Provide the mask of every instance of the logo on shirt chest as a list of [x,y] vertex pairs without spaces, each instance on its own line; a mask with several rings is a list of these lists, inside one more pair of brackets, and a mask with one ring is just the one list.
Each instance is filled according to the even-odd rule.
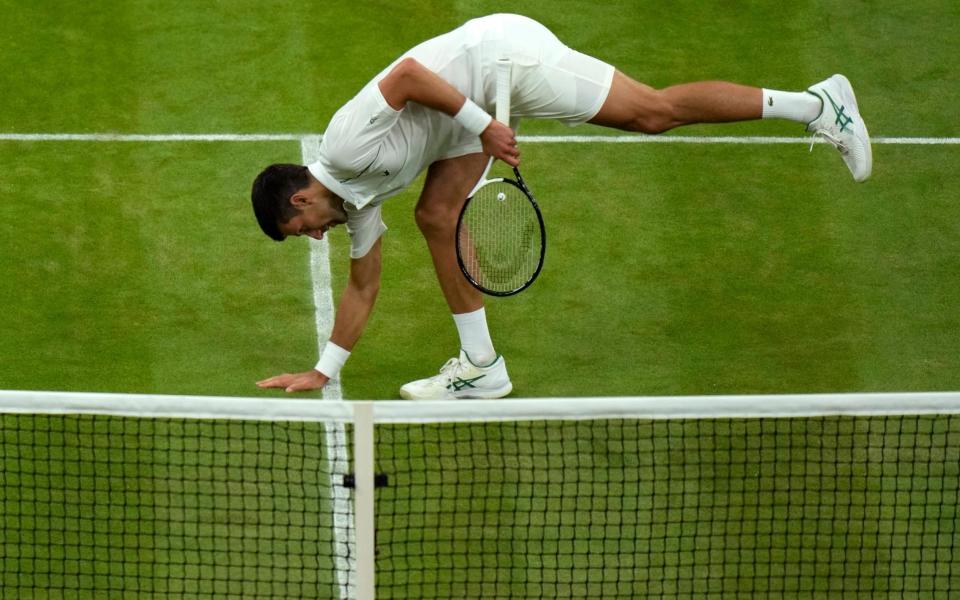
[[340,183],[348,183],[359,179],[369,172],[371,176],[376,173],[383,177],[390,177],[396,169],[394,168],[383,168],[383,165],[379,166],[374,170],[374,166],[378,159],[381,152],[378,150],[377,154],[369,164],[351,177],[340,179]]

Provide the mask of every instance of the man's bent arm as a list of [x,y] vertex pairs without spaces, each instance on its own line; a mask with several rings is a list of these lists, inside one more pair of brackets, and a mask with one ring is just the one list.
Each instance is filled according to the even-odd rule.
[[[407,57],[400,61],[378,84],[380,90],[388,104],[395,110],[402,110],[407,102],[414,102],[452,116],[456,115],[468,100],[460,91],[438,75],[411,57]],[[506,125],[493,120],[480,135],[484,151],[512,166],[519,164],[519,156],[513,131]]]

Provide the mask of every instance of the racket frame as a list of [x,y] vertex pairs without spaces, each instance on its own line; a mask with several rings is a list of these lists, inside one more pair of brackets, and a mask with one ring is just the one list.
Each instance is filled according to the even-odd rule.
[[[504,297],[515,295],[529,287],[538,278],[544,263],[546,247],[546,234],[544,221],[539,206],[519,172],[518,168],[513,167],[515,179],[500,177],[484,180],[476,186],[462,208],[458,217],[456,232],[456,252],[458,264],[464,276],[471,285],[480,291],[491,296]],[[505,290],[492,289],[480,283],[477,279],[469,270],[464,259],[460,241],[460,233],[463,226],[463,221],[469,206],[477,192],[486,185],[501,182],[516,186],[524,195],[531,206],[537,219],[541,240],[539,257],[537,267],[533,272],[520,286],[513,289]]]

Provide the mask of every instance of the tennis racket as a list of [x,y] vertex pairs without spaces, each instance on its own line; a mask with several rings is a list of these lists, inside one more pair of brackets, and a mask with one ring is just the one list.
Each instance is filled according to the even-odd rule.
[[[456,246],[458,263],[467,281],[484,293],[495,296],[508,296],[519,293],[531,285],[542,269],[546,245],[545,227],[539,207],[517,168],[513,168],[514,179],[502,177],[487,178],[494,160],[491,156],[483,178],[472,191],[461,210],[457,223]],[[497,120],[509,126],[511,61],[502,58],[497,64],[497,95],[496,108]]]

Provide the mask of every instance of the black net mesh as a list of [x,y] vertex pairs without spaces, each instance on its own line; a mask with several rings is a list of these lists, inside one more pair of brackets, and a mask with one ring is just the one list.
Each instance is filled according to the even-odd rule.
[[[376,497],[377,598],[951,598],[960,595],[958,496],[960,492],[960,415],[664,420],[625,419],[376,426],[377,472],[387,476]],[[0,598],[351,598],[350,494],[332,472],[324,423],[277,422],[8,414],[0,416]]]
[[328,456],[324,455],[324,424],[316,423],[261,422],[0,414],[0,598],[339,598]]
[[951,598],[960,595],[957,504],[960,485],[960,416],[897,416],[653,421],[629,420],[378,426],[377,469],[391,478],[377,496],[377,598],[812,598]]

